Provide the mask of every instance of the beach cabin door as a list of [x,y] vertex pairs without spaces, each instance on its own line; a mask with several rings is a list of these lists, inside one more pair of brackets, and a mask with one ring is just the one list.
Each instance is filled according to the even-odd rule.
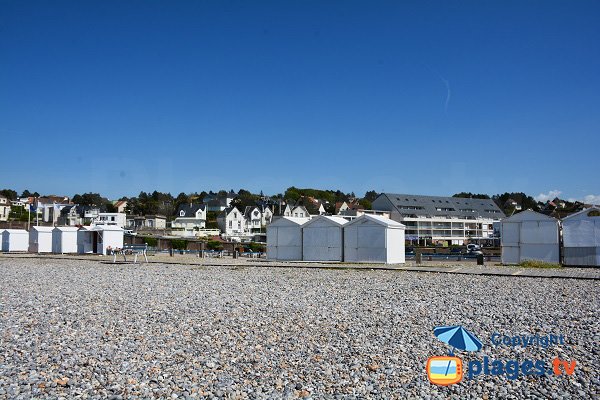
[[98,253],[98,233],[99,232],[96,231],[92,232],[92,239],[93,253],[96,254]]

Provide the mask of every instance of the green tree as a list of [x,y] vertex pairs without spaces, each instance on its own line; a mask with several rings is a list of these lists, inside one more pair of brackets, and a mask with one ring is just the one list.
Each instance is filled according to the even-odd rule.
[[486,194],[474,194],[470,192],[461,192],[456,194],[455,193],[452,197],[460,198],[464,198],[483,199],[490,199],[490,197]]
[[17,192],[11,189],[3,189],[1,190],[0,191],[0,195],[1,195],[9,199],[10,200],[17,200]]

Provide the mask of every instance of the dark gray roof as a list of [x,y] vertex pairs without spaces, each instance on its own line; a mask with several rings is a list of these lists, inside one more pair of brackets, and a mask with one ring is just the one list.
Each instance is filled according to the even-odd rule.
[[[201,209],[201,210],[205,210],[206,206],[203,204],[192,204],[186,203],[180,205],[177,211],[176,217],[182,217],[193,218],[196,216],[196,212]],[[184,215],[182,216],[180,211],[184,211]]]
[[[385,211],[396,211],[404,217],[419,215],[442,217],[446,216],[470,219],[480,217],[494,219],[505,218],[504,214],[492,199],[480,199],[449,197],[386,193],[382,193],[373,203],[373,209],[381,209]],[[396,210],[386,210],[378,207],[382,202],[381,200],[382,196],[388,199]]]

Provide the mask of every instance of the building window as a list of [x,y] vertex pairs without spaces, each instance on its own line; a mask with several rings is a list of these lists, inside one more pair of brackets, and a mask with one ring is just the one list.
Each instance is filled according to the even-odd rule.
[[186,211],[182,210],[180,212],[180,217],[184,217],[185,216],[185,212]]
[[229,221],[229,227],[231,230],[232,226],[232,221]]

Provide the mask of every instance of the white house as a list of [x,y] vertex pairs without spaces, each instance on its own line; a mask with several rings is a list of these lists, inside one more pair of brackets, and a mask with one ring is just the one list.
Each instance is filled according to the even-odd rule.
[[29,252],[36,253],[52,253],[52,233],[53,227],[33,226],[29,232]]
[[126,210],[128,203],[126,200],[120,200],[118,201],[114,201],[113,204],[115,207],[118,213],[126,213]]
[[364,214],[350,222],[344,226],[344,261],[349,262],[367,262],[396,264],[405,262],[405,226],[388,218],[377,215]]
[[144,226],[149,229],[166,229],[166,217],[162,215],[149,215],[145,217]]
[[217,222],[218,226],[222,233],[229,235],[245,235],[245,222],[243,213],[234,206],[226,209],[217,217]]
[[2,237],[2,252],[27,252],[29,245],[29,236],[27,230],[13,229],[6,229],[1,231]]
[[302,246],[303,250],[302,257],[303,261],[343,261],[344,257],[343,250],[344,246],[343,235],[343,227],[348,221],[342,218],[333,216],[318,216],[305,223],[302,227],[302,237],[303,235]]
[[267,258],[273,260],[298,261],[302,261],[302,225],[310,219],[307,218],[281,217],[267,226]]
[[102,225],[112,225],[117,226],[123,228],[126,226],[126,214],[122,213],[106,213],[100,212],[93,220],[91,224],[95,226]]
[[558,220],[540,213],[535,212],[531,210],[526,210],[512,216],[501,221],[501,230],[502,264],[518,264],[526,260],[537,260],[557,264],[560,262],[559,255],[559,224]]
[[268,206],[264,206],[262,207],[261,208],[261,224],[263,227],[271,223],[273,218],[273,213],[272,209]]
[[52,232],[52,252],[58,254],[73,253],[77,253],[78,249],[77,244],[77,237],[78,227],[62,227],[55,227]]
[[256,206],[246,206],[244,212],[245,233],[251,233],[260,232],[262,225],[262,214],[260,209]]
[[9,199],[3,196],[0,196],[0,221],[7,221],[10,213],[11,207],[11,205]]
[[563,257],[565,265],[574,266],[600,266],[600,207],[595,206],[571,215],[563,219],[562,223],[563,229]]
[[310,217],[310,215],[308,211],[305,207],[300,205],[298,206],[292,206],[288,204],[285,209],[284,212],[284,217],[305,218]]
[[171,227],[177,229],[182,229],[191,233],[192,235],[194,230],[204,229],[206,225],[206,215],[207,209],[206,205],[202,204],[185,203],[179,206],[176,215],[176,219],[171,223]]

